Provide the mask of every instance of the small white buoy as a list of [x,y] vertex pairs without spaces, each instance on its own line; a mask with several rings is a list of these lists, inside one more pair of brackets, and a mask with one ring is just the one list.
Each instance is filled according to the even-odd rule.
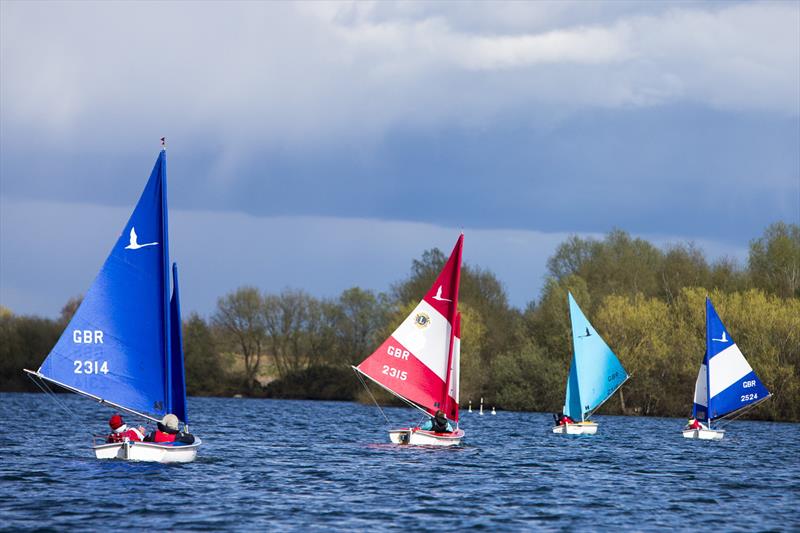
[[472,410],[471,401],[469,401],[469,408],[468,412],[471,413],[472,413]]
[[494,405],[491,412],[491,415],[496,415],[496,411]]
[[479,415],[482,416],[483,414],[483,398],[481,398],[480,401],[480,408]]

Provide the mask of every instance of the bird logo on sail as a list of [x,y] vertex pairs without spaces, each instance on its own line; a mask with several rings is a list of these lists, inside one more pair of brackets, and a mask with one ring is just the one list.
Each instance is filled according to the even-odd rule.
[[452,302],[452,300],[451,299],[447,299],[442,297],[442,286],[440,285],[437,290],[437,293],[433,297],[434,300],[445,302]]
[[589,330],[587,326],[585,329],[586,334],[584,335],[579,335],[578,338],[582,338],[591,336],[591,332]]
[[728,343],[729,341],[726,336],[726,332],[724,331],[723,330],[721,337],[722,338],[716,339],[717,338],[712,338],[712,341],[715,341],[724,343]]
[[130,233],[130,238],[129,245],[125,247],[125,249],[136,250],[148,246],[153,246],[158,244],[158,242],[145,243],[141,244],[138,243],[138,237],[135,231],[135,227],[132,227]]

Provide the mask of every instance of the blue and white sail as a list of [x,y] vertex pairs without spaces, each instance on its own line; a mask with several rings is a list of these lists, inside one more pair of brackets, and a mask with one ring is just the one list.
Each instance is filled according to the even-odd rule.
[[176,270],[174,276],[174,292],[172,306],[169,299],[168,234],[166,188],[166,152],[161,150],[145,188],[127,224],[68,326],[39,369],[38,376],[74,391],[126,410],[155,419],[173,411],[185,423],[185,393]]
[[723,324],[712,304],[710,299],[706,297],[706,352],[696,381],[693,410],[693,417],[707,422],[736,412],[753,404],[767,399],[770,394],[753,370]]
[[570,293],[568,294],[573,342],[573,356],[566,389],[564,414],[575,420],[584,421],[622,385],[629,377],[616,356],[589,322]]

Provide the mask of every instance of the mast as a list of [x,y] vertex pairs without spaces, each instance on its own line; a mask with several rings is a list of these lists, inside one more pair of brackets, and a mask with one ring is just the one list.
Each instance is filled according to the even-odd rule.
[[[578,379],[577,362],[577,345],[574,331],[572,331],[572,325],[574,318],[572,315],[572,307],[570,304],[568,309],[571,325],[571,334],[573,345],[573,358],[572,358],[570,371],[568,374],[567,387],[567,392],[569,392],[570,381],[574,372],[574,380],[575,384],[574,389],[577,394],[578,400],[578,404],[580,408],[581,418],[581,422],[585,421],[583,405],[581,397]],[[573,298],[570,291],[568,293],[568,301]],[[567,406],[565,397],[565,412]]]
[[448,356],[446,370],[446,376],[444,392],[444,413],[450,413],[450,397],[449,393],[452,374],[452,364],[454,343],[455,331],[455,321],[457,313],[461,268],[463,241],[464,235],[462,231],[457,244],[456,273],[455,273],[452,310],[447,318],[451,326],[449,338]]
[[170,300],[169,293],[170,279],[168,233],[167,193],[166,170],[166,151],[165,138],[161,137],[162,147],[160,161],[161,183],[161,202],[162,236],[163,247],[162,254],[162,278],[163,290],[162,307],[164,330],[163,334],[164,344],[165,381],[166,403],[165,409],[167,413],[171,413],[173,409],[172,384],[172,364],[171,341],[170,313],[169,304]]
[[707,395],[706,407],[708,423],[708,428],[711,429],[712,420],[711,413],[711,400],[710,379],[711,339],[712,335],[710,329],[709,310],[710,300],[707,295],[706,302],[706,342],[707,346],[705,359],[706,369],[706,397]]

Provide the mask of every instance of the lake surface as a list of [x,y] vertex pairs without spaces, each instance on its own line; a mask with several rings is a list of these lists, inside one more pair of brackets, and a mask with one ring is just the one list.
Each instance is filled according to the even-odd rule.
[[[105,433],[110,410],[73,395],[58,396],[84,423],[75,420],[44,394],[0,394],[0,529],[98,530],[111,527],[166,530],[296,530],[300,531],[418,529],[555,530],[686,530],[704,528],[722,531],[800,531],[800,424],[734,421],[720,443],[682,439],[679,419],[596,416],[601,428],[595,437],[567,437],[550,434],[550,414],[498,412],[497,416],[463,413],[461,427],[467,431],[466,445],[456,449],[429,449],[387,445],[386,423],[376,407],[351,403],[207,398],[189,398],[190,429],[204,440],[197,462],[183,466],[94,460],[88,432]],[[386,415],[400,426],[419,419],[411,409],[389,408]]]

